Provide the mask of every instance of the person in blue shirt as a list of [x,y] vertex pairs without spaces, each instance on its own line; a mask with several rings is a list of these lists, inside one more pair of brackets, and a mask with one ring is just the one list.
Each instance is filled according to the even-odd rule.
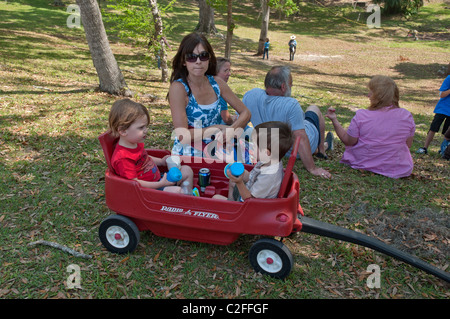
[[297,43],[295,35],[292,35],[288,44],[289,48],[290,56],[290,61],[293,61],[295,56]]
[[[416,153],[423,154],[428,154],[428,147],[433,139],[436,132],[438,132],[443,122],[442,134],[446,133],[450,126],[450,65],[449,65],[446,79],[443,82],[439,90],[440,92],[440,98],[434,110],[435,114],[423,146],[418,149]],[[443,143],[446,142],[445,138]]]
[[269,58],[269,49],[270,45],[269,38],[266,38],[266,40],[264,44],[263,60],[265,56],[266,58],[267,56],[267,61]]

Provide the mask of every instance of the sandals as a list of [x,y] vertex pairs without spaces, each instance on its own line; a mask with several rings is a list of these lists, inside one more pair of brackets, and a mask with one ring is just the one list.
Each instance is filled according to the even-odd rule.
[[328,158],[328,156],[322,153],[317,153],[315,154],[314,154],[317,158],[327,160]]
[[[328,132],[326,136],[325,143],[326,141],[328,146],[326,150],[327,151],[333,150],[334,146],[334,137],[332,133],[333,132]],[[319,152],[315,154],[314,154],[317,158],[327,160],[328,158],[329,157],[325,154]]]

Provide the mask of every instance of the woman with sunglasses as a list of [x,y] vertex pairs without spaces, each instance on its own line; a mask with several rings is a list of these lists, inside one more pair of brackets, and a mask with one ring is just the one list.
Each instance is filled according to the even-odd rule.
[[[209,42],[202,34],[192,33],[184,37],[172,62],[173,71],[171,76],[168,96],[175,133],[175,139],[172,153],[182,155],[199,156],[203,157],[214,154],[206,153],[206,144],[211,143],[214,139],[219,142],[225,143],[233,138],[235,134],[226,134],[226,128],[244,128],[250,119],[251,113],[238,97],[234,94],[226,82],[216,76],[216,58]],[[230,126],[222,124],[221,109],[219,101],[221,96],[239,114],[239,118]]]

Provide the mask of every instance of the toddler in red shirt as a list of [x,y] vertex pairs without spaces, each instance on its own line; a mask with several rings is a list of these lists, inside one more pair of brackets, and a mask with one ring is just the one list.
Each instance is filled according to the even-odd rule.
[[[170,156],[167,155],[162,158],[150,156],[145,149],[143,142],[147,136],[150,119],[148,111],[146,107],[139,103],[134,102],[129,99],[124,99],[114,102],[109,115],[109,128],[113,136],[119,136],[119,140],[116,146],[111,159],[111,164],[116,173],[120,176],[132,180],[136,180],[141,186],[161,190],[180,193],[181,189],[176,183],[170,182],[167,178],[167,173],[162,176],[157,166],[166,166],[166,159]],[[177,184],[179,185],[187,179],[192,187],[193,181],[193,171],[189,166],[183,165],[180,169],[183,178]]]

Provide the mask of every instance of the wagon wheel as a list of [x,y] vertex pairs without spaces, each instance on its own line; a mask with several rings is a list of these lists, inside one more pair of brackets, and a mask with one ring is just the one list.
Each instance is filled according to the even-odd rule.
[[117,215],[111,215],[102,222],[99,228],[99,238],[103,245],[111,252],[122,254],[131,252],[135,250],[140,240],[140,233],[135,223],[125,216]]
[[281,242],[274,239],[266,238],[265,239],[261,239],[252,245],[249,252],[249,259],[252,266],[256,271],[279,279],[283,279],[289,275],[293,266],[293,256],[287,247]]

